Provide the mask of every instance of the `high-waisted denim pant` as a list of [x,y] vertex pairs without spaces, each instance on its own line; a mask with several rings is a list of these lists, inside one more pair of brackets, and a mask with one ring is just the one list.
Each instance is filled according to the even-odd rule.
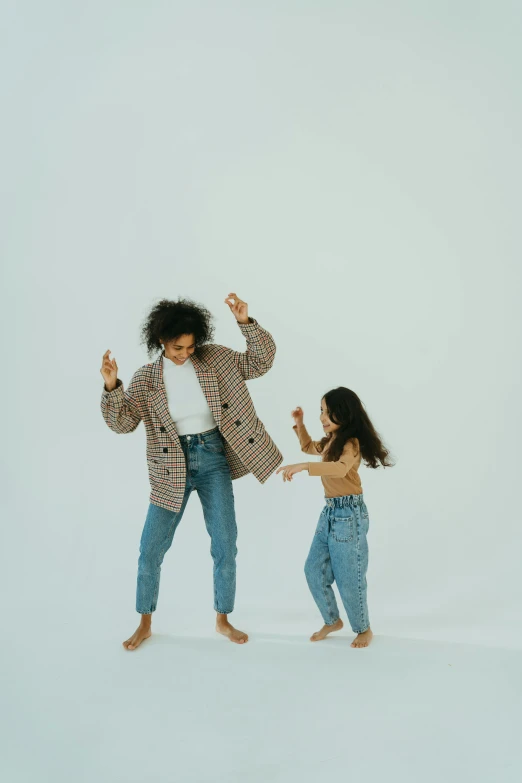
[[368,511],[362,495],[349,495],[325,499],[326,504],[321,514],[312,545],[305,566],[305,573],[309,587],[326,625],[333,625],[339,618],[339,612],[332,585],[335,580],[353,632],[361,634],[370,627],[367,603],[367,588],[366,575],[368,564],[368,551],[367,536],[369,525]]
[[180,441],[186,458],[187,476],[185,492],[180,512],[173,512],[150,504],[141,539],[138,567],[136,609],[140,614],[149,614],[156,610],[159,590],[161,566],[165,554],[170,547],[176,530],[181,520],[188,500],[193,490],[197,490],[202,506],[206,527],[211,539],[211,554],[214,564],[214,608],[217,613],[230,614],[234,607],[236,580],[237,531],[234,500],[231,475],[219,430],[215,429],[206,433],[181,436]]

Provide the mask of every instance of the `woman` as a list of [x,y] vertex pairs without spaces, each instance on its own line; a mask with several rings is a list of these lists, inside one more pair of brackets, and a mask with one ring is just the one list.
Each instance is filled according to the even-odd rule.
[[110,359],[110,350],[104,354],[101,372],[105,382],[101,405],[106,424],[117,433],[132,433],[143,419],[147,437],[147,461],[151,488],[150,503],[141,539],[138,567],[136,609],[142,616],[138,630],[122,644],[128,650],[135,650],[151,633],[151,618],[157,604],[161,566],[192,491],[196,490],[200,498],[207,530],[211,538],[211,553],[214,564],[214,607],[217,614],[216,630],[238,644],[248,642],[248,635],[230,625],[227,617],[234,609],[236,569],[237,537],[232,481],[251,472],[263,484],[282,461],[282,456],[257,416],[245,381],[262,376],[271,368],[276,350],[274,340],[248,313],[248,304],[232,293],[225,299],[247,341],[247,351],[242,353],[212,343],[213,331],[210,312],[187,299],[160,301],[151,311],[142,329],[142,336],[150,356],[161,351],[155,361],[140,368],[134,375],[126,392],[117,376],[118,368],[115,359]]

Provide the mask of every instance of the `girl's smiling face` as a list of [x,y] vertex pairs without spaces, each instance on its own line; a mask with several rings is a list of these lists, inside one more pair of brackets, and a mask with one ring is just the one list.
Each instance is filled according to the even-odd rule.
[[332,433],[336,431],[340,428],[340,425],[334,423],[330,420],[328,412],[324,398],[321,401],[321,412],[320,419],[325,433]]

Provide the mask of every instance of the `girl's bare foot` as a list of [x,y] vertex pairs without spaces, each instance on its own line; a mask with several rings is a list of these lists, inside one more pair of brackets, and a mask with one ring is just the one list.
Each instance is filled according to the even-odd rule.
[[373,635],[372,629],[368,628],[365,632],[358,634],[351,644],[351,647],[358,648],[368,647],[372,641]]
[[151,636],[151,615],[142,615],[142,620],[139,627],[131,637],[125,641],[123,643],[124,648],[128,650],[134,650],[145,640]]
[[225,636],[232,642],[239,644],[243,644],[248,642],[248,636],[247,634],[236,629],[230,624],[225,614],[217,614],[216,625],[216,631]]
[[334,624],[330,625],[324,625],[320,631],[314,633],[309,639],[314,642],[319,641],[325,639],[327,635],[331,633],[343,629],[343,621],[339,618]]

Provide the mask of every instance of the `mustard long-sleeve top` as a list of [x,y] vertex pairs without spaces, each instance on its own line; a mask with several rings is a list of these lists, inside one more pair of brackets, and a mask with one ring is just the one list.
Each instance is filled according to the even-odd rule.
[[320,476],[322,481],[326,497],[335,497],[362,494],[362,487],[358,469],[361,463],[361,456],[358,439],[354,439],[347,442],[338,461],[324,461],[325,452],[327,448],[323,451],[319,441],[313,441],[303,423],[293,428],[299,438],[301,449],[304,453],[323,457],[322,462],[308,462],[308,472],[310,476]]

